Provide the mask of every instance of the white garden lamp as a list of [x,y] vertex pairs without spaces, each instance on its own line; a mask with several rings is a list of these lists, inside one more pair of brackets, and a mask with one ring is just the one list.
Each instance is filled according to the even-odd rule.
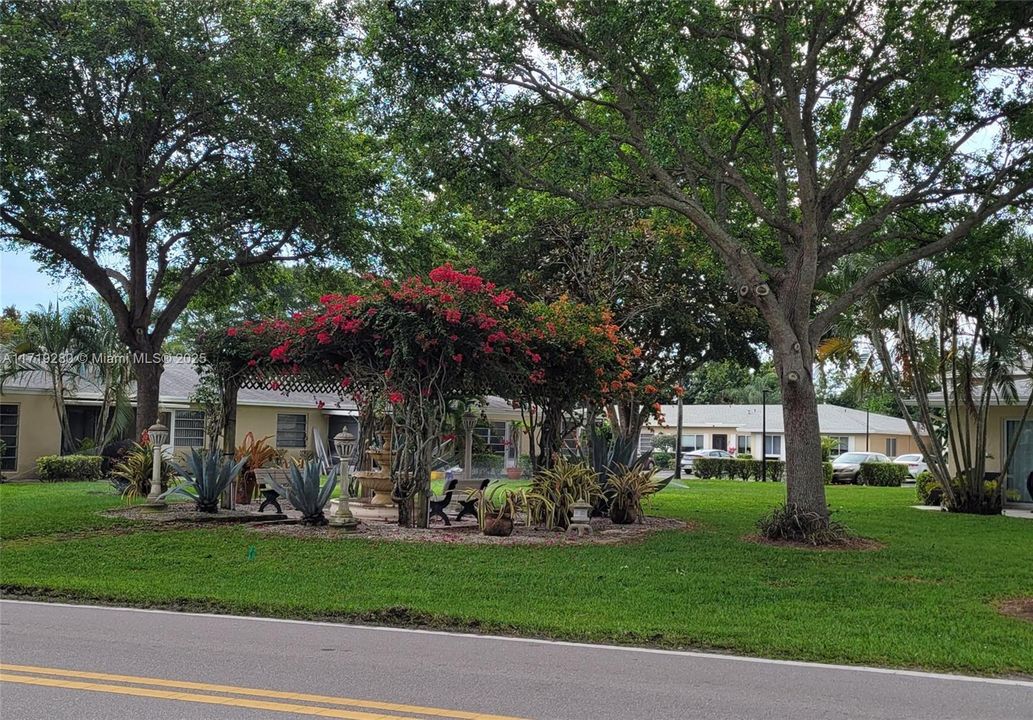
[[464,478],[468,483],[472,482],[472,436],[473,430],[477,424],[479,418],[472,412],[468,410],[463,413],[461,422],[465,433],[464,448]]
[[339,527],[348,532],[354,531],[358,524],[351,512],[348,502],[348,487],[350,482],[349,467],[350,460],[355,444],[355,436],[345,430],[343,430],[333,438],[333,443],[339,458],[339,480],[340,486],[337,510],[329,522],[334,526]]
[[169,438],[169,429],[157,420],[153,425],[148,428],[148,436],[152,445],[152,474],[150,490],[147,500],[147,504],[154,508],[164,507],[165,503],[160,498],[161,493],[162,461],[162,448]]

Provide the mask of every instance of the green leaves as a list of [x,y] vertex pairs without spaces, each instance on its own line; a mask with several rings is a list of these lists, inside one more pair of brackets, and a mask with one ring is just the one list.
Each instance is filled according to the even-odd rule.
[[159,498],[163,499],[172,494],[181,494],[194,500],[199,511],[204,512],[217,512],[220,495],[229,487],[230,482],[236,478],[246,463],[247,457],[235,462],[229,459],[223,459],[219,451],[214,449],[206,453],[200,452],[197,448],[192,448],[185,467],[176,465],[175,470],[189,480],[163,493]]
[[323,509],[329,501],[337,482],[339,466],[333,466],[325,483],[321,484],[322,466],[318,461],[312,460],[300,466],[292,463],[288,467],[289,485],[286,489],[278,488],[281,494],[285,494],[293,507],[302,513],[303,521],[307,524],[326,524]]

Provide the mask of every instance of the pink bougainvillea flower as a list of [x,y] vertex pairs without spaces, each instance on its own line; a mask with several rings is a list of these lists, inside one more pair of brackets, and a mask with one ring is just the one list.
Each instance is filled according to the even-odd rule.
[[463,360],[463,354],[461,353],[457,353],[452,356],[453,361],[457,363],[461,363]]
[[227,336],[228,336],[232,337],[237,335],[237,328],[233,327],[229,327],[227,330]]
[[398,405],[402,404],[404,400],[404,397],[402,393],[398,391],[394,391],[388,394],[388,400],[391,404]]

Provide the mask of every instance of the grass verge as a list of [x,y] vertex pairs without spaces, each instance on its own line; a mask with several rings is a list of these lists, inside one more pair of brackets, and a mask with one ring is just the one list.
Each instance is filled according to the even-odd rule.
[[973,517],[914,511],[911,488],[829,487],[829,498],[838,518],[852,530],[886,545],[881,550],[816,552],[744,542],[759,517],[783,498],[782,485],[700,480],[662,492],[648,511],[698,523],[697,532],[661,532],[638,544],[622,546],[501,547],[353,540],[332,542],[266,535],[239,526],[161,531],[136,525],[131,532],[65,535],[78,530],[103,530],[119,522],[96,515],[99,508],[120,503],[102,484],[0,486],[0,535],[3,539],[0,579],[4,593],[73,600],[275,616],[419,625],[591,641],[715,649],[762,656],[998,674],[1033,674],[1033,623],[1000,615],[995,606],[1007,598],[1029,595],[1033,589],[1033,522],[1005,517]]

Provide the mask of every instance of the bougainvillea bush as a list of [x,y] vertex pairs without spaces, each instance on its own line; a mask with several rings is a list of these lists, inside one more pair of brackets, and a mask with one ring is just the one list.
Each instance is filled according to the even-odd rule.
[[523,308],[530,350],[538,366],[531,381],[517,389],[532,442],[532,462],[535,468],[551,467],[566,437],[583,424],[585,408],[599,407],[605,397],[627,391],[626,385],[631,377],[630,365],[636,350],[619,332],[606,310],[561,299],[551,303],[532,303]]
[[448,263],[424,275],[400,280],[368,277],[367,286],[360,294],[324,294],[317,307],[289,318],[246,323],[227,330],[219,350],[271,389],[289,390],[318,385],[325,390],[328,379],[344,395],[351,395],[361,408],[374,408],[380,413],[388,412],[394,424],[398,452],[394,474],[401,522],[425,522],[432,452],[451,408],[487,394],[518,399],[527,411],[532,437],[539,440],[539,462],[549,466],[580,406],[600,406],[602,398],[629,391],[630,368],[637,350],[622,338],[604,310],[562,300],[549,304],[527,303],[510,291],[481,278],[476,269],[458,270]]
[[[289,387],[294,377],[334,377],[342,393],[353,396],[360,405],[373,403],[390,410],[397,437],[396,498],[403,505],[427,497],[431,456],[450,404],[490,393],[506,395],[535,378],[537,357],[529,350],[518,307],[523,303],[511,292],[481,278],[474,269],[461,271],[444,264],[423,277],[417,276],[400,281],[371,278],[363,294],[325,294],[316,308],[285,321],[247,323],[231,331],[233,335],[263,338],[247,361],[275,389]],[[425,515],[417,508],[417,521]]]

